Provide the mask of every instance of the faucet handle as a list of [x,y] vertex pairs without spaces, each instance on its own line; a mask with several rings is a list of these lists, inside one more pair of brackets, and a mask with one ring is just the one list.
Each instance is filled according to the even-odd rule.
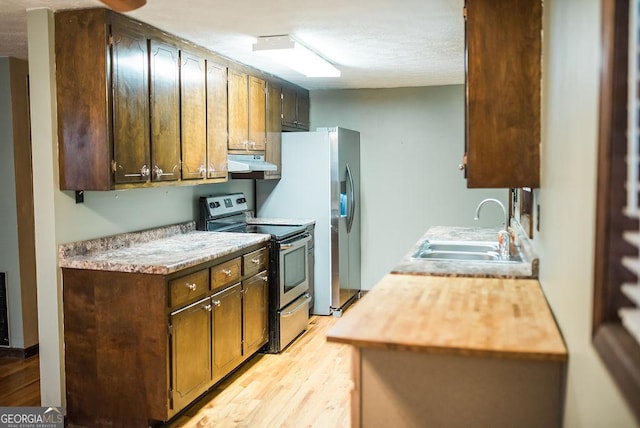
[[501,259],[505,260],[509,260],[510,254],[511,234],[506,230],[502,230],[498,232],[498,237],[499,251]]

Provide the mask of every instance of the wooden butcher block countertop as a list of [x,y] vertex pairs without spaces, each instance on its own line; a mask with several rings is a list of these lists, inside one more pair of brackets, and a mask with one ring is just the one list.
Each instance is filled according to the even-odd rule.
[[328,340],[363,347],[445,354],[559,361],[567,361],[567,350],[538,281],[533,279],[514,279],[424,276],[390,274],[385,277],[344,315],[327,334]]

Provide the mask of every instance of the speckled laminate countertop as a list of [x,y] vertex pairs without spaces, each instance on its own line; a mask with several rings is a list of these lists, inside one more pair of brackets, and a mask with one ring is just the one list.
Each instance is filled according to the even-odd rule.
[[243,249],[252,245],[269,241],[271,235],[222,232],[196,231],[194,222],[123,234],[60,245],[59,250],[59,266],[66,268],[157,274],[168,274],[212,260]]
[[519,244],[518,251],[522,259],[522,262],[497,262],[418,259],[411,257],[426,240],[439,241],[445,240],[458,241],[486,241],[497,242],[498,228],[480,228],[439,226],[431,227],[392,270],[391,273],[396,274],[447,276],[485,277],[504,278],[538,278],[538,259],[533,250],[531,243],[518,223],[514,221],[511,225],[515,231]]

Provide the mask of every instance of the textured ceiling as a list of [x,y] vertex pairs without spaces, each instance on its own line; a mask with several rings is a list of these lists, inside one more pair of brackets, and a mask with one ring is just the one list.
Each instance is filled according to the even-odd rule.
[[[263,70],[309,89],[407,87],[455,84],[463,83],[464,76],[464,22],[462,16],[463,0],[314,0],[214,0],[148,0],[146,5],[128,15],[198,44],[232,59]],[[251,50],[257,36],[290,34],[322,54],[341,70],[342,76],[338,78],[307,78],[298,73],[277,65]],[[27,57],[26,25],[26,9],[45,7],[53,9],[104,6],[98,0],[0,0],[0,56]]]

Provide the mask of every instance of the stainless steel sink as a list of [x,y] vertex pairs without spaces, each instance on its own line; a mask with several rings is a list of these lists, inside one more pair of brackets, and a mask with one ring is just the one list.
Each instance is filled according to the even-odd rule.
[[481,252],[492,251],[498,252],[499,247],[497,243],[490,242],[476,241],[428,241],[420,247],[422,250],[443,251]]
[[465,261],[476,261],[506,263],[513,263],[522,261],[519,254],[512,255],[509,259],[502,259],[498,251],[498,243],[482,241],[425,241],[411,257],[419,259],[440,260]]

